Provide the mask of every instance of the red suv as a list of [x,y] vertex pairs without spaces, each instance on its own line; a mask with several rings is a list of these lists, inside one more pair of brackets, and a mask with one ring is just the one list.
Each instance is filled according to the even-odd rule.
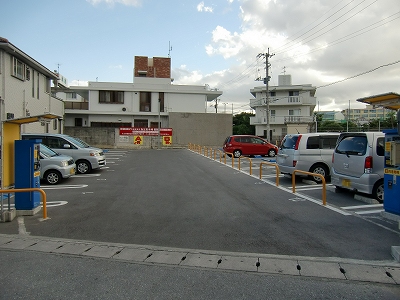
[[228,137],[227,137],[224,143],[223,148],[224,152],[229,154],[233,154],[233,156],[237,158],[243,155],[260,155],[274,157],[278,151],[278,147],[268,141],[256,136],[250,135],[233,135]]

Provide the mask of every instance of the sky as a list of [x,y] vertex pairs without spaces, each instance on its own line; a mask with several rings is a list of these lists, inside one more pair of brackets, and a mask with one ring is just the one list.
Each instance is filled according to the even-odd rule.
[[[356,99],[389,92],[400,93],[400,0],[179,0],[15,0],[11,1],[1,0],[1,14],[0,37],[6,38],[11,43],[51,70],[57,70],[68,79],[69,85],[85,85],[88,81],[111,82],[133,82],[134,56],[171,57],[173,84],[207,85],[223,92],[219,99],[218,111],[229,113],[252,112],[249,105],[251,97],[250,89],[264,84],[256,79],[266,75],[265,54],[270,52],[269,63],[270,86],[277,85],[279,75],[288,74],[292,75],[292,84],[311,84],[316,87],[317,109],[324,111],[366,107]],[[207,111],[212,112],[216,109],[211,102]]]

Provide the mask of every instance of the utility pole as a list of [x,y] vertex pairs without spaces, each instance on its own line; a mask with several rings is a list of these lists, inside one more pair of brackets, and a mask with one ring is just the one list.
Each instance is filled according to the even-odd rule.
[[[269,58],[270,58],[275,55],[274,54],[270,54],[269,49],[268,47],[268,52],[266,53],[261,53],[257,55],[257,58],[262,57],[264,57],[266,61],[265,60],[266,68],[265,66],[266,72],[266,77],[264,78],[264,82],[266,86],[266,102],[267,108],[266,112],[267,116],[267,140],[271,141],[272,137],[270,133],[270,117],[269,98],[269,82],[270,78],[269,73],[269,66],[270,68]],[[260,80],[260,78],[256,79],[259,80]]]

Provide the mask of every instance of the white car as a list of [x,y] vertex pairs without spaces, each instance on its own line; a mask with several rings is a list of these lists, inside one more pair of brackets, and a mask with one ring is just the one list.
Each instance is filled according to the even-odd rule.
[[72,157],[64,155],[61,155],[42,144],[40,144],[40,178],[49,184],[53,185],[59,183],[62,179],[70,177],[76,173],[76,165]]

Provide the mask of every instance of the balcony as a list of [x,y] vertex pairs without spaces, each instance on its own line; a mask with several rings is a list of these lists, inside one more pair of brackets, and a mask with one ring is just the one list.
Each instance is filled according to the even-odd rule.
[[314,121],[314,117],[312,116],[287,116],[285,117],[284,118],[284,123],[287,124],[297,123],[300,124],[309,123],[313,123]]
[[[314,122],[313,117],[314,116],[271,116],[270,121],[270,125],[280,125],[292,123],[310,123]],[[250,117],[250,125],[267,125],[267,118],[268,117],[264,116],[259,117],[255,116],[256,117]]]
[[[316,98],[314,97],[292,96],[284,96],[280,97],[271,97],[269,98],[269,102],[270,106],[302,105],[306,105],[315,106],[316,104]],[[250,107],[254,108],[257,107],[262,106],[266,106],[266,100],[267,99],[264,98],[260,99],[250,99]]]
[[69,109],[84,110],[88,110],[88,102],[81,102],[65,101],[64,104],[64,109]]

